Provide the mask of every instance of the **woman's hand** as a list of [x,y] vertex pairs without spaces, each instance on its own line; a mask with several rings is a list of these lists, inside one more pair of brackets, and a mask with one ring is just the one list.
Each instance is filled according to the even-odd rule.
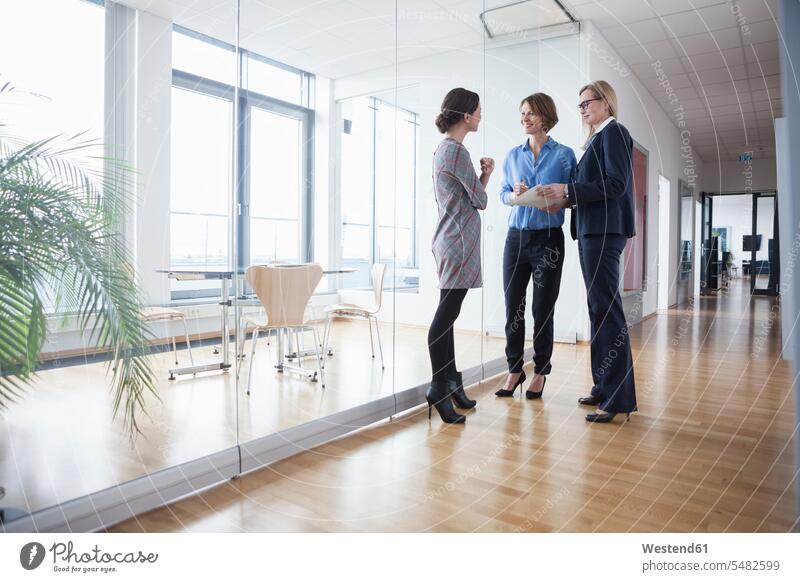
[[488,177],[493,172],[495,164],[494,159],[489,157],[485,157],[480,159],[481,172]]
[[555,213],[570,206],[569,200],[565,194],[565,184],[549,184],[547,185],[540,185],[536,187],[537,194],[542,197],[548,199],[548,206],[541,209],[546,212],[551,213]]
[[513,192],[514,196],[519,196],[521,195],[528,190],[527,186],[524,182],[520,181],[515,184],[513,188]]
[[541,196],[545,198],[556,200],[563,199],[565,196],[565,184],[548,184],[546,185],[540,185],[536,187],[537,193]]

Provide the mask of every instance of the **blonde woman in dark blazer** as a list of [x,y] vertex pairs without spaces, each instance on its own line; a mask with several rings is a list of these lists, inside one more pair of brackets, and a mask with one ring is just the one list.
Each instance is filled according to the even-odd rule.
[[608,423],[619,413],[628,415],[637,410],[633,363],[627,324],[619,292],[620,278],[620,258],[628,238],[635,236],[632,160],[633,141],[627,129],[615,119],[618,110],[616,93],[606,81],[597,81],[580,88],[578,107],[584,123],[589,129],[589,138],[585,146],[585,152],[578,164],[574,182],[567,184],[551,184],[541,188],[541,194],[551,199],[556,207],[572,207],[571,237],[577,240],[580,260],[586,287],[591,328],[591,360],[594,385],[589,396],[580,398],[579,404],[597,407],[595,411],[586,415],[587,422]]

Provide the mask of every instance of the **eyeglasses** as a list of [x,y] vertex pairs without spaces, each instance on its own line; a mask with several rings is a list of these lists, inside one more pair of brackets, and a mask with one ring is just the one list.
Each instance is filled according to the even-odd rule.
[[600,101],[603,99],[599,98],[593,98],[584,101],[578,104],[578,111],[582,111],[586,110],[589,105],[592,101]]

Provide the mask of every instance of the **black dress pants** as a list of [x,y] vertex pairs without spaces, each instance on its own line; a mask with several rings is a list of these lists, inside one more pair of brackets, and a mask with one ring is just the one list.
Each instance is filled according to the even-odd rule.
[[556,301],[559,293],[564,256],[564,236],[561,228],[534,230],[521,230],[510,227],[504,248],[503,267],[506,313],[506,355],[510,374],[522,371],[524,355],[526,296],[529,282],[533,281],[532,313],[534,321],[533,338],[535,373],[545,375],[550,373],[554,331],[553,318]]
[[626,413],[636,410],[636,400],[633,362],[627,324],[619,292],[620,274],[620,258],[628,238],[622,235],[601,235],[586,235],[579,237],[578,244],[581,267],[587,291],[588,307],[591,326],[591,361],[594,386],[592,395],[601,397],[600,409],[612,413]]

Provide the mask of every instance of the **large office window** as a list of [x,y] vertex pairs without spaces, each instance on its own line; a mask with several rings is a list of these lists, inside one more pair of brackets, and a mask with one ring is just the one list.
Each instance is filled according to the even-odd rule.
[[[231,194],[232,101],[174,86],[172,92],[171,121],[172,129],[171,150],[170,243],[172,267],[224,267],[228,264],[229,254],[228,243]],[[203,120],[201,132],[197,130],[199,119]]]
[[366,287],[370,285],[369,276],[371,265],[378,261],[394,266],[386,275],[391,279],[387,284],[392,287],[414,287],[418,284],[415,239],[417,115],[373,97],[344,100],[340,103],[343,132],[341,143],[341,256],[343,266],[357,269],[358,273],[348,277],[348,287]]
[[296,70],[248,52],[245,71],[247,90],[257,93],[270,96],[279,100],[297,105],[309,105],[310,76],[301,74]]
[[221,43],[217,43],[210,39],[205,39],[179,28],[173,35],[172,52],[173,69],[191,73],[203,79],[216,81],[232,87],[236,82],[235,51]]
[[[173,267],[210,267],[231,265],[234,250],[241,266],[274,262],[296,262],[310,259],[308,206],[311,189],[308,153],[311,149],[313,114],[311,108],[313,76],[247,51],[241,50],[242,82],[240,89],[240,138],[235,149],[233,142],[234,113],[235,55],[233,47],[176,26],[173,44],[173,58],[170,261]],[[214,295],[219,292],[216,283],[199,281],[182,282],[172,281],[172,299]],[[233,156],[238,156],[241,188],[234,193],[232,176]],[[230,235],[233,215],[239,223],[237,241]]]
[[[84,0],[3,0],[3,14],[9,17],[0,17],[0,52],[2,59],[0,70],[0,86],[10,82],[15,91],[3,93],[0,120],[3,134],[27,142],[59,136],[74,136],[81,133],[79,141],[95,141],[99,143],[103,140],[105,11],[101,3]],[[102,167],[102,161],[97,159],[97,168]]]
[[250,234],[250,264],[262,264],[272,262],[297,262],[301,260],[301,210],[303,178],[302,173],[302,120],[285,116],[257,107],[252,107],[250,117],[250,174],[249,194]]
[[[62,151],[64,157],[75,159],[100,175],[103,169],[104,113],[104,98],[105,10],[101,3],[84,0],[4,0],[0,20],[0,86],[8,85],[0,97],[0,136],[15,148],[36,141],[55,138],[49,147]],[[49,312],[55,310],[55,299],[51,291],[45,294],[46,308]],[[93,144],[71,153],[65,150],[78,144]]]

